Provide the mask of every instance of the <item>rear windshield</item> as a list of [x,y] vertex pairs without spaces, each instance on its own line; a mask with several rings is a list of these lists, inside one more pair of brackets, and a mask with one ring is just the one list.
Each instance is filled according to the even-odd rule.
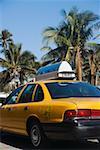
[[96,87],[86,83],[79,82],[75,83],[61,82],[62,83],[56,82],[52,82],[54,83],[46,83],[46,85],[49,91],[52,98],[54,99],[61,98],[76,97],[100,97],[100,90],[96,88]]

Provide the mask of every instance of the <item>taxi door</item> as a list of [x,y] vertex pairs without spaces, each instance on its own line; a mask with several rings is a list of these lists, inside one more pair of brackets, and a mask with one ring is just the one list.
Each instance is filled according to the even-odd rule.
[[1,105],[0,112],[0,116],[1,120],[0,118],[0,124],[3,129],[8,129],[13,127],[13,123],[15,123],[15,120],[14,122],[16,115],[16,103],[18,96],[18,95],[21,91],[23,88],[23,86],[20,87],[15,90],[8,96],[4,105],[2,107]]
[[29,106],[27,105],[30,104],[32,101],[32,96],[35,86],[35,84],[29,84],[25,86],[21,92],[21,95],[20,93],[17,100],[15,101],[18,101],[14,104],[9,103],[11,104],[9,105],[8,103],[5,110],[7,111],[7,115],[8,117],[7,122],[10,128],[10,130],[11,130],[18,133],[24,133],[26,126],[26,119],[30,112],[28,109]]

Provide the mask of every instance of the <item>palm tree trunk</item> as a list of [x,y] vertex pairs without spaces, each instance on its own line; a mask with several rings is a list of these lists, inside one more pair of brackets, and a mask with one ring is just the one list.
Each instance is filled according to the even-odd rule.
[[76,69],[77,79],[80,81],[82,81],[82,62],[80,52],[80,47],[77,47],[76,58]]
[[70,47],[69,47],[66,54],[65,60],[68,62],[70,62],[70,56],[71,58],[70,54],[71,56],[70,52],[71,53],[70,51]]
[[94,72],[95,74],[95,69],[94,58],[93,54],[92,54],[89,59],[90,63],[91,75],[91,84],[93,84],[94,86],[95,82],[95,76]]
[[98,72],[96,72],[96,76],[95,83],[96,87],[98,84],[98,79],[99,75],[98,77]]
[[94,76],[95,75],[91,74],[91,84],[94,85]]

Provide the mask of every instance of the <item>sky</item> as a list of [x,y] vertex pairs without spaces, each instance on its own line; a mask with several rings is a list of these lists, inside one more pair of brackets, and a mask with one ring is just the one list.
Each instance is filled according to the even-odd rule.
[[[79,10],[80,11],[89,10],[99,15],[100,13],[100,0],[0,0],[0,30],[4,29],[8,29],[8,31],[12,33],[15,43],[22,43],[23,47],[23,50],[28,50],[35,54],[35,55],[39,61],[44,53],[40,50],[42,46],[43,48],[42,37],[42,33],[45,28],[49,26],[56,27],[62,22],[63,18],[63,17],[61,14],[61,10],[64,9],[65,9],[67,13],[72,7],[76,6]],[[95,41],[99,43],[99,39]]]

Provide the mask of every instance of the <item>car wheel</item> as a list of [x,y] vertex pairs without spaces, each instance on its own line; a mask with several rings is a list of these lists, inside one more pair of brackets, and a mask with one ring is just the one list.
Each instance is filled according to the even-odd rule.
[[43,146],[45,140],[45,136],[42,129],[39,124],[40,123],[34,123],[31,125],[30,134],[31,141],[34,147],[37,148]]

